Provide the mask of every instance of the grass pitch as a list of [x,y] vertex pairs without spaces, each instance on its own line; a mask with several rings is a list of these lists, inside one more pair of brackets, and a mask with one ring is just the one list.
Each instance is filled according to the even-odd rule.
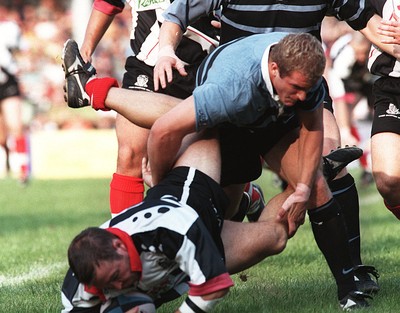
[[[108,192],[109,179],[55,180],[33,180],[27,188],[20,187],[13,179],[0,180],[0,305],[0,312],[9,313],[55,313],[61,311],[60,296],[60,287],[67,267],[66,250],[71,239],[80,231],[88,226],[97,226],[109,217]],[[284,252],[279,255],[269,258],[245,272],[233,276],[236,285],[214,312],[283,312],[341,312],[338,306],[335,283],[325,262],[314,241],[309,223],[307,221],[290,241]],[[400,257],[399,239],[400,223],[385,208],[374,186],[359,187],[361,207],[362,252],[364,264],[376,266],[381,274],[380,282],[381,292],[370,301],[371,307],[366,312],[392,313],[400,312],[400,301],[398,301],[398,287],[400,283],[399,261]],[[271,174],[267,171],[259,181],[267,198],[276,193],[279,189],[273,185]],[[179,306],[180,300],[164,305],[158,312],[165,313],[173,311]],[[358,177],[360,173],[354,172],[354,178]]]

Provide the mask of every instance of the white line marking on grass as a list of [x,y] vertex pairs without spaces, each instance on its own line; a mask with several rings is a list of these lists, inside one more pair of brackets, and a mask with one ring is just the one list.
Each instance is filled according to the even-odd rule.
[[39,265],[32,267],[30,271],[17,276],[11,276],[0,275],[0,286],[6,287],[7,286],[15,286],[29,281],[34,280],[40,279],[48,277],[57,271],[63,268],[67,268],[65,262],[60,262],[49,265],[43,266]]

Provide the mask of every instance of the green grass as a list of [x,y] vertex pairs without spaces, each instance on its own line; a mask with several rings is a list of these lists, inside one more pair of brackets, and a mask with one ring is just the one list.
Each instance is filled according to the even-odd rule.
[[[26,188],[21,187],[13,179],[0,180],[0,312],[9,313],[51,313],[60,312],[60,286],[67,268],[66,251],[69,242],[79,231],[88,226],[98,225],[108,218],[108,189],[109,179],[85,180],[57,180],[47,181],[35,180]],[[326,264],[314,241],[310,226],[307,221],[290,241],[284,252],[268,259],[238,275],[233,276],[236,285],[215,312],[340,312],[336,299],[336,287]],[[372,185],[365,188],[360,187],[363,263],[376,266],[381,274],[380,282],[381,291],[371,302],[371,307],[366,312],[400,312],[400,301],[398,301],[398,288],[400,282],[399,259],[400,261],[399,236],[400,224],[384,207],[375,187]],[[279,190],[273,186],[271,175],[267,172],[259,182],[268,197]],[[159,312],[163,313],[172,312],[178,306],[179,300],[162,307]]]

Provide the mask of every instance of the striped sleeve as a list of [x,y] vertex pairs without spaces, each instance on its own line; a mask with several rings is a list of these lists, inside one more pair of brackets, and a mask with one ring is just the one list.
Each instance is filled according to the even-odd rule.
[[349,26],[358,31],[365,28],[368,22],[375,13],[375,11],[371,4],[369,0],[351,0],[347,1],[335,1],[332,8],[333,15],[340,20],[346,21]]

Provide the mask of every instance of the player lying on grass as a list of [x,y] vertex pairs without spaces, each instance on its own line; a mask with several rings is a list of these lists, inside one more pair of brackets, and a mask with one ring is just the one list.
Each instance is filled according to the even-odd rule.
[[[230,261],[225,262],[225,251],[230,255],[239,254],[250,247],[247,237],[258,237],[255,243],[262,240],[269,248],[269,255],[279,253],[285,246],[286,239],[285,223],[277,221],[276,216],[254,224],[226,221],[222,221],[228,199],[219,184],[220,170],[220,159],[219,144],[215,136],[203,136],[204,132],[193,137],[199,138],[184,151],[176,163],[174,168],[163,181],[149,190],[143,202],[126,210],[101,226],[86,229],[73,240],[67,252],[71,268],[65,279],[62,290],[63,312],[126,312],[134,306],[139,305],[138,296],[133,291],[144,293],[151,297],[156,307],[187,292],[188,296],[177,312],[208,312],[221,300],[233,284],[229,275]],[[223,239],[239,235],[243,239],[221,240],[221,230]],[[146,182],[149,182],[149,171],[144,176]]]

